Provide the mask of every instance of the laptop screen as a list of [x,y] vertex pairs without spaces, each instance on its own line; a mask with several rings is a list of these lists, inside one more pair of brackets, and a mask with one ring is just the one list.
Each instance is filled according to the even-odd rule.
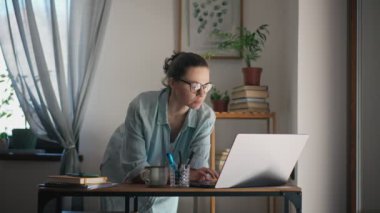
[[216,188],[246,187],[263,186],[272,186],[285,184],[288,180],[291,173],[304,147],[309,136],[307,135],[283,134],[238,134],[236,137],[230,152],[227,158],[215,187]]

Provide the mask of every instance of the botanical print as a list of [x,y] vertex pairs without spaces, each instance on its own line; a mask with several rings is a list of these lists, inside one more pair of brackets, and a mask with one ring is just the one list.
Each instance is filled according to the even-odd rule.
[[198,1],[194,1],[192,4],[193,14],[193,18],[197,20],[199,25],[198,24],[197,32],[200,33],[204,30],[206,26],[211,25],[212,30],[220,30],[220,28],[223,24],[224,19],[227,13],[229,8],[227,7],[229,3],[228,2],[227,0],[208,0],[204,2]]
[[182,0],[181,4],[180,37],[180,51],[192,51],[204,55],[211,52],[215,56],[238,57],[239,53],[235,51],[225,50],[217,50],[216,45],[217,38],[211,35],[216,29],[225,32],[235,32],[241,25],[241,1],[237,0]]

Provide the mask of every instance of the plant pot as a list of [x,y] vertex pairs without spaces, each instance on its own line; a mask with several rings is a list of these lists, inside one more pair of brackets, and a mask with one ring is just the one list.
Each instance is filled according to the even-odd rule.
[[212,100],[213,108],[215,112],[227,112],[228,110],[228,105],[229,101],[223,100]]
[[1,133],[0,136],[0,151],[3,150],[7,150],[9,145],[9,141],[8,136],[6,133]]
[[37,138],[31,130],[32,129],[13,129],[12,131],[12,135],[11,140],[10,147],[14,149],[35,149],[36,145]]
[[8,139],[0,139],[0,151],[8,150],[9,142],[8,144]]
[[256,67],[245,67],[247,68],[243,68],[242,70],[244,78],[244,84],[247,85],[254,85],[259,86],[260,84],[261,75],[262,71],[262,68]]

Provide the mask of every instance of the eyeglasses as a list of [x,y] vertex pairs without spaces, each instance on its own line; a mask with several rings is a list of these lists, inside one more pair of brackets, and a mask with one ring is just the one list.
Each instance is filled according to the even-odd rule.
[[205,84],[203,84],[196,82],[189,82],[185,80],[181,79],[178,80],[181,81],[189,85],[190,87],[190,91],[193,93],[198,93],[202,88],[205,93],[206,93],[211,90],[211,89],[213,86],[210,82]]

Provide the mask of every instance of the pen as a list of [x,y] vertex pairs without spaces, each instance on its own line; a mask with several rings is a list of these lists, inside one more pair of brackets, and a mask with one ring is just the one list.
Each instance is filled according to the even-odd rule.
[[191,152],[186,164],[186,167],[190,164],[192,159],[194,155],[194,151]]
[[167,158],[168,156],[170,166],[175,170],[177,170],[176,165],[174,161],[173,157],[171,153],[167,153]]

